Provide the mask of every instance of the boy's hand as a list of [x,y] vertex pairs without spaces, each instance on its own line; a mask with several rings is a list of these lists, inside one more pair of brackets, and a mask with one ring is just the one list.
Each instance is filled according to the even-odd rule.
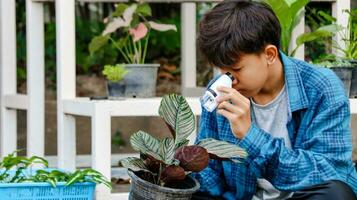
[[217,109],[217,113],[221,114],[229,120],[232,132],[236,138],[241,139],[245,136],[249,129],[251,125],[250,106],[250,100],[242,95],[237,90],[233,88],[223,87],[218,87],[217,90],[223,94],[217,98],[218,105]]

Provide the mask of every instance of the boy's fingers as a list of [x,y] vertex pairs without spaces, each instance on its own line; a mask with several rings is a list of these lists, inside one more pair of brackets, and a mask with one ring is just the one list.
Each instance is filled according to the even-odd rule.
[[235,89],[233,88],[226,87],[220,86],[222,87],[217,87],[217,89],[220,93],[221,92],[225,94],[221,96],[216,100],[219,102],[227,101],[231,101],[234,105],[242,104],[242,102],[246,104],[248,103],[249,105],[249,100]]
[[233,114],[230,112],[224,109],[219,109],[218,108],[217,113],[223,116],[229,120],[230,121],[232,121],[234,118],[234,114]]
[[232,113],[235,113],[237,111],[237,107],[227,101],[224,101],[218,105],[218,109],[223,109],[228,111]]

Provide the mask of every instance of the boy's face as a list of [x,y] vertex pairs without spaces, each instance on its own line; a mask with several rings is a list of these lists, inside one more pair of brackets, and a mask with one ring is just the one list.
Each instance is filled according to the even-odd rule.
[[229,72],[236,78],[233,82],[232,87],[243,95],[248,98],[253,97],[258,94],[263,87],[267,80],[269,75],[268,63],[264,52],[260,54],[245,54],[240,56],[239,62],[228,68],[223,68],[225,67],[220,68],[221,72],[226,73],[224,72]]

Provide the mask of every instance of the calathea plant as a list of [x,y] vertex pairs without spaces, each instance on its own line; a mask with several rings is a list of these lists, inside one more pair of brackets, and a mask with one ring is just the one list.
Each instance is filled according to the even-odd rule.
[[208,164],[210,158],[215,159],[229,160],[233,162],[239,162],[248,155],[244,150],[237,146],[224,141],[220,141],[210,138],[202,140],[196,145],[188,145],[189,141],[187,137],[194,131],[196,126],[195,117],[187,102],[183,96],[172,94],[163,97],[159,108],[159,114],[165,121],[171,133],[172,137],[168,137],[161,140],[155,138],[143,131],[139,131],[133,134],[130,139],[131,144],[134,149],[140,152],[140,158],[134,157],[129,157],[121,160],[120,163],[125,167],[133,171],[142,178],[155,184],[162,186],[166,186],[174,182],[184,180],[187,174],[191,172],[198,172],[204,169]]

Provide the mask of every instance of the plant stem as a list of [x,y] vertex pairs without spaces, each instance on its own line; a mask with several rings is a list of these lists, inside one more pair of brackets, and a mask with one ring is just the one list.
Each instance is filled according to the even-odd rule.
[[139,59],[138,52],[134,39],[132,37],[132,41],[134,49],[135,54],[134,55],[134,59],[136,60],[133,60],[137,63],[140,63],[138,57]]
[[145,40],[144,48],[142,62],[143,64],[145,61],[145,59],[147,51],[148,41],[150,34],[150,28],[149,30]]
[[139,63],[143,63],[141,59],[142,57],[142,51],[141,44],[141,40],[139,40],[138,43],[138,52],[139,58],[138,59]]
[[161,185],[160,180],[161,175],[162,171],[162,165],[160,162],[159,166],[160,164],[159,171],[157,180],[156,184],[158,185]]
[[109,38],[117,49],[118,49],[126,61],[126,62],[130,63],[130,60],[129,59],[123,51],[116,43],[109,35]]
[[[130,53],[131,60],[133,61],[134,60],[134,55],[131,41],[128,41],[130,42],[127,41],[131,39],[130,35],[127,35],[126,41],[126,45],[124,46],[127,46]],[[133,63],[135,62],[131,62]]]
[[[130,61],[134,60],[132,59],[131,54],[127,46],[128,45],[124,45],[124,50]],[[131,63],[132,63],[132,62],[131,61]]]

